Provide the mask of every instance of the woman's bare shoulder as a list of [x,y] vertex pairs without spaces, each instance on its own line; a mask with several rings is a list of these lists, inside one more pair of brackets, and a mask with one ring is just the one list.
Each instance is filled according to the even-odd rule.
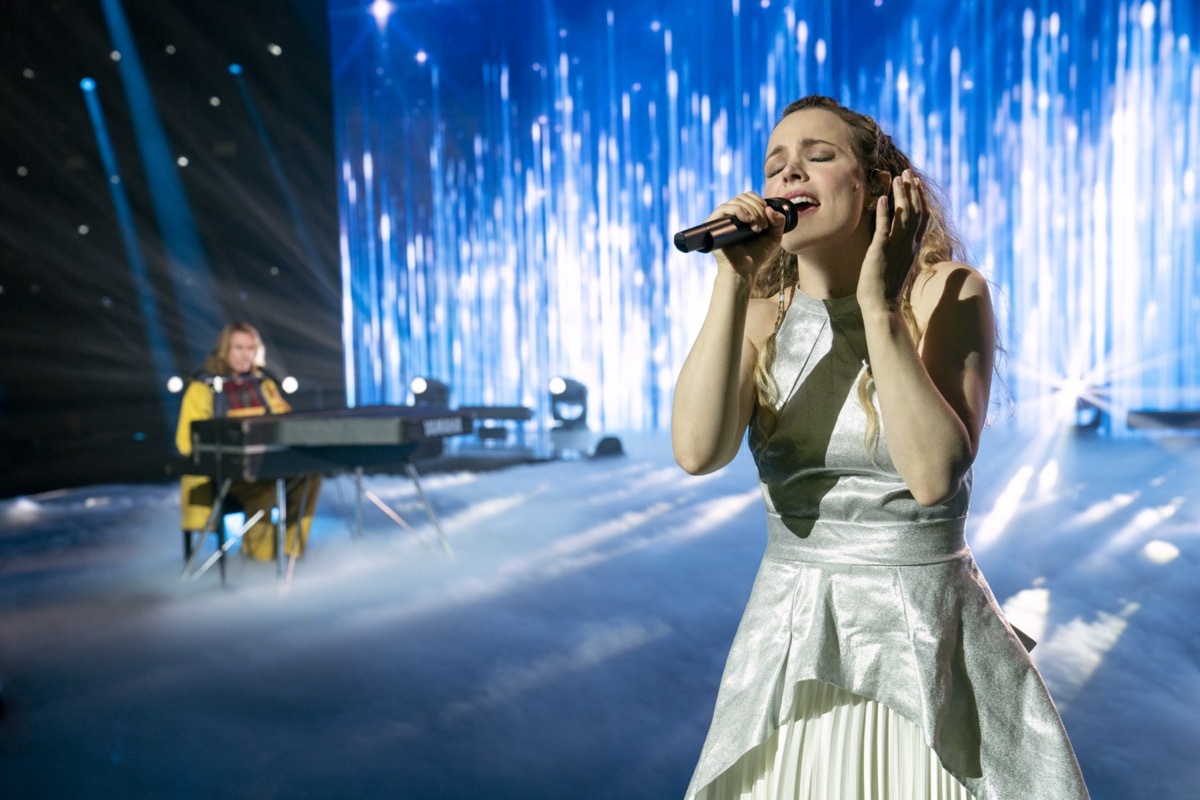
[[915,279],[912,295],[912,308],[919,325],[923,328],[937,307],[945,302],[965,301],[977,298],[990,304],[990,294],[987,281],[977,269],[961,262],[945,261],[923,269]]

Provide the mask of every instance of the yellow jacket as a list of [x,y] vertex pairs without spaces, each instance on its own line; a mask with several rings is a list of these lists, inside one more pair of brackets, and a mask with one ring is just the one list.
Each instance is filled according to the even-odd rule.
[[[185,456],[190,455],[192,450],[191,429],[192,421],[212,419],[214,415],[214,393],[212,387],[206,382],[195,380],[190,383],[183,396],[179,421],[176,433],[176,445],[180,453]],[[209,477],[184,475],[181,479],[182,497],[181,501],[182,519],[181,527],[185,530],[199,530],[204,527],[209,517],[214,499],[214,488]],[[291,407],[282,396],[274,380],[264,377],[259,381],[266,408],[241,409],[231,410],[227,416],[254,416],[269,413],[277,414],[291,412]]]

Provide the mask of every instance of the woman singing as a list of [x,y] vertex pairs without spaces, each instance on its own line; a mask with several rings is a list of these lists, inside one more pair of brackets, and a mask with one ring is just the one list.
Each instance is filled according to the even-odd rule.
[[[874,120],[815,95],[789,105],[769,138],[762,195],[747,191],[718,207],[711,218],[734,216],[760,234],[715,252],[718,270],[708,313],[675,385],[672,437],[676,459],[690,474],[713,472],[733,459],[748,429],[769,518],[767,549],[726,665],[709,734],[687,794],[687,800],[741,798],[828,800],[1082,800],[1089,797],[1060,718],[1021,640],[1004,618],[963,537],[974,462],[989,401],[996,330],[986,283],[976,270],[954,260],[959,246],[933,193]],[[763,197],[785,197],[797,207],[798,224],[785,234],[784,216],[767,206]]]

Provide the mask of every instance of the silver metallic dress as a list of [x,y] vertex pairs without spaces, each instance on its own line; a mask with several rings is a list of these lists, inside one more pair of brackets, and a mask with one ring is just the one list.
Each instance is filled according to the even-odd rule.
[[1055,707],[1024,646],[1004,618],[964,539],[971,476],[953,498],[931,508],[917,504],[892,465],[883,435],[872,460],[863,443],[867,420],[856,391],[867,353],[862,317],[854,297],[822,301],[797,293],[777,335],[774,373],[782,400],[777,426],[768,432],[756,418],[749,436],[769,517],[766,552],[723,674],[711,728],[686,796],[689,800],[778,729],[800,683],[817,679],[881,703],[917,724],[944,767],[979,800],[1084,800],[1088,795],[1070,744]]

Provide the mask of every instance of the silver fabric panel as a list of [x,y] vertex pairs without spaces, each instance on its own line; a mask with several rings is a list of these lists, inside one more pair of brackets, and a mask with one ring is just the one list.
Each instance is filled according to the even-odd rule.
[[1024,647],[1005,619],[962,537],[971,488],[969,477],[955,496],[932,508],[917,504],[892,466],[883,434],[873,454],[864,445],[866,417],[855,389],[867,352],[861,315],[854,297],[823,302],[797,293],[778,335],[774,374],[783,398],[776,427],[756,416],[749,434],[767,508],[768,546],[723,674],[711,728],[687,794],[689,799],[777,728],[799,681],[821,680],[885,704],[919,725],[945,767],[979,800],[1086,800],[1088,794],[1058,713]]

